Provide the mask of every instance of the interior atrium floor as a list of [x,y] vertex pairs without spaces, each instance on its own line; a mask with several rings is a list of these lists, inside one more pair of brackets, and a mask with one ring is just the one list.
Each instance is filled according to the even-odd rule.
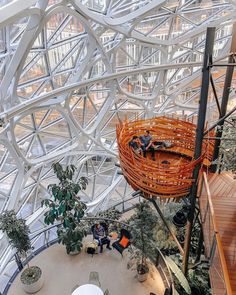
[[[35,257],[30,263],[30,265],[37,265],[42,269],[44,276],[44,287],[36,294],[43,295],[55,294],[60,295],[69,295],[72,293],[72,289],[77,285],[82,285],[88,283],[89,279],[89,275],[91,271],[96,271],[99,273],[99,277],[103,291],[108,289],[111,295],[148,295],[152,292],[157,295],[161,295],[164,294],[164,285],[159,274],[155,269],[149,277],[147,281],[140,283],[137,279],[135,270],[127,269],[128,256],[126,252],[123,258],[115,249],[110,251],[104,248],[104,252],[101,254],[96,254],[92,256],[84,252],[77,255],[67,255],[63,246],[55,244]],[[19,274],[8,292],[9,295],[24,295],[26,294],[20,286]]]

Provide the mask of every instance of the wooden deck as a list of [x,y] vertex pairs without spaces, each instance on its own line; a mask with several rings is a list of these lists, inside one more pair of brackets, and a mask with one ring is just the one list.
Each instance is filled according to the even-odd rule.
[[[236,295],[236,180],[234,180],[231,174],[225,172],[219,175],[209,176],[209,185],[215,218],[223,248],[225,258],[232,290],[232,294]],[[220,261],[218,248],[216,248],[216,252],[210,272],[211,283],[214,295],[222,295],[226,294],[224,284],[221,278],[223,275],[221,262]],[[214,233],[212,218],[208,212],[204,223],[203,224],[205,245],[206,249],[206,254],[210,257],[210,246],[213,239]],[[207,195],[204,189],[200,198],[201,215],[204,220],[204,212],[207,202]]]

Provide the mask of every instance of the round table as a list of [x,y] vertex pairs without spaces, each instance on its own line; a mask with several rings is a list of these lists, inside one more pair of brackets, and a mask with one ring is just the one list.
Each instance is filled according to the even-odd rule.
[[72,294],[70,295],[104,295],[103,291],[97,286],[92,284],[86,284],[84,285],[83,285],[74,290]]

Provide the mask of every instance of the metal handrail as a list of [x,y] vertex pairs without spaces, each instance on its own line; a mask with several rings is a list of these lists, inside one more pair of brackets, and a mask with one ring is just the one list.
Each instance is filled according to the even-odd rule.
[[[165,260],[165,258],[159,248],[155,247],[158,253],[159,258],[161,258],[161,262],[163,263],[166,268],[168,272],[168,276],[166,273],[163,269],[162,263],[156,264],[154,260],[153,262],[157,269],[158,268],[160,272],[161,271],[167,283],[170,290],[174,290],[174,281],[169,267]],[[57,238],[50,241],[49,241],[36,250],[31,253],[28,258],[24,261],[23,260],[23,265],[25,265],[33,258],[41,252],[57,242],[59,238]],[[119,221],[107,218],[97,217],[86,217],[82,220],[102,220],[106,221],[115,222],[126,227],[131,227],[131,226],[121,221]],[[60,223],[53,225],[43,229],[43,230],[38,232],[30,237],[31,241],[43,234],[46,234],[46,232],[50,231],[54,228],[60,226]],[[7,295],[7,293],[9,289],[19,272],[19,269],[16,269],[6,285],[2,294]],[[14,253],[9,259],[9,262],[13,260],[15,255]]]
[[[132,201],[136,201],[137,198],[140,202],[140,196],[138,195],[133,197],[131,197],[125,200],[121,201],[118,203],[114,204],[113,208],[115,209],[119,207],[120,206],[122,206],[121,210],[118,210],[122,213],[124,213],[133,209],[134,209],[136,204],[132,204],[126,208],[125,209],[125,204],[132,200]],[[59,224],[60,223],[56,224],[55,224],[42,229],[37,230],[37,231],[30,234],[30,239],[31,241],[39,236],[43,233],[45,233],[51,229],[52,229],[58,226]],[[6,254],[11,246],[10,245],[3,251],[2,256]],[[11,261],[14,257],[15,254],[12,254],[10,258],[8,258],[8,261]]]
[[221,239],[219,232],[219,228],[216,220],[215,213],[212,201],[212,199],[208,182],[207,176],[205,172],[203,172],[203,178],[202,185],[205,186],[207,199],[209,204],[207,210],[209,209],[212,219],[212,221],[214,233],[216,244],[216,246],[218,250],[221,264],[224,278],[225,286],[227,291],[227,295],[232,295],[232,290],[230,281],[229,276],[228,268],[226,262]]

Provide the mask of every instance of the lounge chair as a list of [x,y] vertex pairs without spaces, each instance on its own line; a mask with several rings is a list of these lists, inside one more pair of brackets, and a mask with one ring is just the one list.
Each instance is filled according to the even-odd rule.
[[115,241],[112,245],[113,249],[114,247],[123,257],[123,251],[127,248],[128,248],[131,243],[130,241],[132,237],[130,233],[130,232],[125,229],[121,229],[120,237],[119,240]]

